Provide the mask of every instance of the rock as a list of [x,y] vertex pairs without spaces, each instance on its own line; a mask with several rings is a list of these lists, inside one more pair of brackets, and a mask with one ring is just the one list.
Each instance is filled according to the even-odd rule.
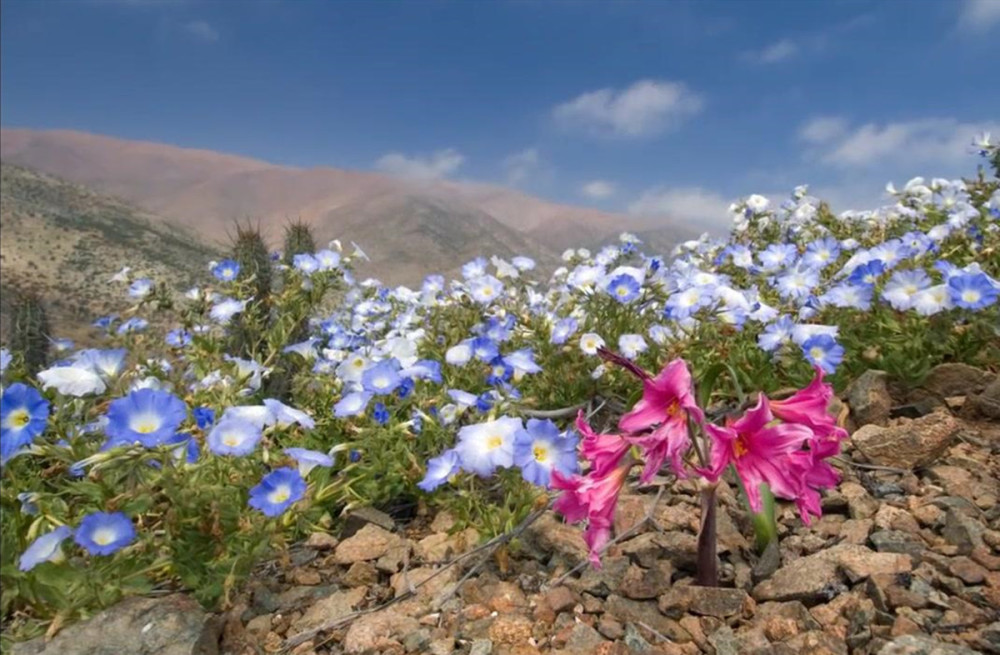
[[622,638],[624,634],[624,628],[621,623],[609,617],[602,616],[597,625],[597,629],[605,638],[612,640],[617,640]]
[[910,634],[895,638],[878,652],[878,655],[976,655],[977,651],[961,646],[942,642],[927,636]]
[[799,600],[805,603],[827,602],[844,589],[838,573],[837,563],[818,554],[795,560],[778,569],[772,577],[756,585],[753,590],[753,598],[758,601],[790,601]]
[[715,587],[685,586],[683,587],[674,587],[659,597],[658,606],[663,614],[677,619],[687,612],[722,619],[738,615],[748,616],[752,615],[755,603],[744,590]]
[[851,440],[854,446],[869,460],[878,465],[908,469],[921,467],[931,463],[943,454],[953,441],[960,428],[959,422],[945,412],[934,412],[926,416],[890,427],[882,427],[871,425],[864,426],[852,435]]
[[292,637],[309,631],[327,623],[336,621],[354,612],[367,595],[367,588],[360,587],[344,591],[338,591],[320,600],[308,608],[304,615],[292,623],[288,631],[288,636]]
[[855,482],[846,481],[840,484],[839,491],[847,501],[850,518],[856,520],[863,520],[870,519],[875,515],[879,508],[879,504],[877,500],[871,496],[863,486]]
[[588,551],[580,530],[561,521],[553,512],[549,511],[544,514],[527,528],[524,533],[524,539],[543,553],[553,553],[564,557],[575,563],[586,559]]
[[628,558],[623,556],[602,557],[602,567],[598,569],[588,566],[579,578],[567,580],[566,585],[570,587],[579,593],[587,592],[596,596],[606,596],[619,590],[630,564]]
[[152,652],[158,655],[218,655],[221,624],[200,608],[199,603],[181,593],[159,598],[131,597],[101,612],[90,619],[65,627],[46,643],[42,637],[30,641],[13,644],[12,655],[145,655]]
[[245,627],[246,633],[251,637],[260,641],[270,632],[272,624],[272,614],[264,614],[255,617],[248,621]]
[[355,587],[375,584],[378,580],[378,572],[375,567],[369,562],[360,561],[352,564],[341,579],[344,585],[351,587]]
[[983,527],[976,521],[953,509],[947,509],[942,535],[948,543],[956,547],[958,554],[965,555],[971,554],[976,547],[983,545],[982,535]]
[[779,568],[781,564],[781,554],[777,541],[773,541],[769,543],[752,569],[752,580],[755,584],[772,576]]
[[575,605],[577,601],[576,597],[571,590],[561,585],[548,590],[544,597],[547,604],[554,612],[558,613],[571,608]]
[[848,655],[848,647],[844,640],[837,638],[827,632],[811,631],[800,634],[784,643],[796,653],[814,655]]
[[435,639],[428,644],[427,652],[431,655],[451,655],[454,649],[454,638],[450,636],[446,636],[446,637]]
[[716,655],[739,655],[741,651],[735,635],[732,630],[728,625],[724,625],[707,637],[708,641],[715,650]]
[[840,544],[818,554],[818,556],[830,559],[836,562],[844,572],[851,583],[856,583],[874,574],[891,574],[906,573],[912,571],[912,561],[909,555],[894,553],[881,553],[875,552],[865,547],[848,544]]
[[478,639],[472,642],[472,645],[468,655],[491,655],[493,648],[493,644],[491,640],[487,639]]
[[391,547],[399,545],[401,540],[399,536],[373,524],[366,524],[352,536],[340,542],[334,551],[334,561],[339,564],[352,564],[356,562],[376,560],[385,555]]
[[578,623],[574,625],[566,642],[565,649],[572,653],[586,653],[606,642],[598,631],[585,623]]
[[340,541],[334,536],[324,532],[315,532],[310,534],[304,543],[305,547],[320,550],[327,550],[335,548]]
[[870,424],[883,425],[887,422],[892,404],[887,382],[888,377],[885,372],[877,370],[868,370],[855,380],[848,388],[846,394],[848,403],[853,421],[858,427]]
[[625,628],[623,641],[630,653],[645,653],[651,651],[651,646],[643,637],[634,624],[628,623]]
[[404,572],[400,572],[391,576],[390,583],[396,597],[400,597],[409,591],[411,584],[419,597],[433,597],[444,591],[446,587],[455,581],[457,577],[457,572],[453,566],[441,571],[441,568],[420,567]]
[[936,366],[929,372],[922,385],[923,388],[943,398],[954,396],[966,396],[975,394],[984,390],[996,376],[986,371],[961,363],[945,363]]
[[489,590],[489,597],[486,603],[490,609],[501,614],[509,613],[525,609],[528,604],[527,599],[519,587],[512,583],[504,581],[501,581],[492,586]]
[[430,631],[425,628],[422,628],[415,631],[408,633],[403,640],[403,645],[407,652],[424,652],[431,641],[430,635]]
[[388,573],[395,573],[401,569],[404,561],[409,557],[411,550],[411,546],[410,542],[401,539],[394,545],[390,545],[385,554],[379,557],[375,565],[377,570]]
[[628,567],[619,588],[623,596],[636,600],[646,600],[656,598],[670,588],[673,568],[669,560],[661,560],[654,563],[653,567],[647,570],[634,565]]
[[405,636],[419,630],[419,624],[417,620],[397,613],[390,608],[362,616],[351,622],[343,641],[343,646],[346,653],[362,653],[385,649],[391,643],[399,643],[390,638],[397,636]]
[[533,624],[529,619],[523,616],[509,615],[498,617],[489,628],[489,636],[493,643],[500,644],[515,644],[527,642],[532,636],[532,630]]
[[373,525],[381,528],[386,531],[391,532],[395,530],[395,521],[389,515],[382,511],[372,507],[361,507],[351,511],[345,521],[339,537],[343,540],[353,536],[368,525]]
[[973,396],[968,404],[973,410],[986,417],[994,419],[1000,419],[1000,377],[988,385],[982,393],[976,396]]
[[612,595],[607,598],[605,605],[605,613],[624,623],[643,623],[673,641],[680,643],[691,641],[691,636],[674,620],[662,615],[654,603],[629,600],[617,595]]
[[322,577],[317,570],[310,568],[301,568],[299,569],[294,569],[291,573],[291,579],[295,584],[309,586],[319,585],[322,581]]
[[952,559],[949,568],[950,573],[959,578],[967,584],[974,585],[983,583],[986,578],[987,572],[985,568],[965,556],[960,556]]

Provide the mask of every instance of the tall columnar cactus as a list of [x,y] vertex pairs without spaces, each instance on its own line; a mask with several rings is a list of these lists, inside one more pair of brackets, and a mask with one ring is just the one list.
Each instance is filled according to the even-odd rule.
[[291,265],[296,254],[311,254],[315,252],[316,248],[315,240],[309,225],[300,220],[290,223],[285,226],[284,243],[284,264]]
[[268,250],[258,225],[248,225],[237,225],[232,247],[232,258],[240,264],[239,282],[248,286],[253,297],[233,325],[234,348],[241,356],[248,356],[259,348],[264,338],[270,312],[273,268]]
[[47,366],[49,362],[50,340],[50,326],[46,311],[39,296],[31,292],[23,292],[16,295],[12,313],[10,343],[12,354],[20,356],[26,375],[34,375]]

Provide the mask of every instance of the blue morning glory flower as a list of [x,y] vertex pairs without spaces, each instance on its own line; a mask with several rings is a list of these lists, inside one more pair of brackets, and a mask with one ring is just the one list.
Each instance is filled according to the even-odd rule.
[[430,459],[427,465],[427,471],[424,478],[416,485],[424,491],[430,492],[446,482],[448,478],[460,470],[459,463],[459,456],[456,450],[450,449],[443,452],[438,456]]
[[105,430],[111,441],[111,445],[131,444],[138,442],[147,447],[154,447],[165,442],[174,435],[181,424],[187,417],[187,406],[184,401],[169,392],[145,388],[134,391],[124,397],[111,402],[107,410],[108,423]]
[[636,299],[640,295],[641,285],[633,276],[626,274],[621,274],[610,281],[607,287],[607,293],[620,303],[626,304]]
[[166,343],[171,346],[180,348],[189,345],[192,339],[191,333],[183,329],[178,328],[168,332],[165,338]]
[[25,572],[44,562],[58,562],[66,558],[61,548],[62,542],[74,533],[68,526],[59,526],[53,530],[35,539],[20,556],[18,567],[20,571]]
[[220,324],[225,325],[229,323],[236,314],[242,312],[247,304],[247,300],[238,300],[230,298],[223,298],[213,306],[209,312],[211,318]]
[[10,352],[7,348],[0,348],[0,376],[4,373],[11,362],[13,358]]
[[29,444],[46,429],[51,405],[38,391],[22,383],[16,383],[9,386],[0,397],[0,464],[5,463]]
[[218,455],[244,456],[250,454],[256,447],[262,437],[262,429],[250,421],[234,416],[222,418],[215,426],[209,434],[207,440],[208,447],[211,452]]
[[490,362],[496,358],[499,354],[498,344],[488,337],[477,337],[471,341],[470,346],[473,356],[477,359],[483,362]]
[[828,374],[832,374],[843,360],[844,348],[838,344],[834,338],[827,334],[816,334],[802,343],[802,350],[807,360],[812,364],[821,368]]
[[388,423],[390,415],[385,405],[381,402],[376,402],[376,403],[373,409],[373,417],[380,425],[384,425]]
[[90,555],[110,555],[130,544],[137,536],[131,520],[122,512],[109,513],[97,512],[86,516],[82,519],[74,535],[75,542],[86,550]]
[[378,395],[388,395],[395,391],[400,384],[402,379],[399,373],[399,366],[395,358],[381,361],[367,369],[362,376],[362,384],[365,390]]
[[490,366],[489,373],[486,380],[488,385],[498,385],[509,380],[513,375],[514,369],[506,364],[502,358],[498,357],[493,360]]
[[280,516],[293,504],[305,496],[306,484],[298,470],[291,468],[279,468],[263,477],[260,483],[250,490],[249,505],[270,517]]
[[521,469],[524,479],[533,484],[544,487],[549,485],[553,469],[567,476],[577,472],[579,468],[576,450],[578,439],[574,436],[562,435],[551,420],[528,419],[526,430],[517,432],[514,438],[514,446],[513,463]]
[[296,254],[293,258],[293,264],[294,268],[307,275],[314,273],[320,268],[320,262],[311,254],[300,253],[302,254]]
[[212,270],[213,275],[220,281],[229,282],[235,280],[240,271],[240,265],[235,261],[231,259],[226,259],[216,264]]
[[562,345],[578,330],[578,321],[572,317],[559,320],[553,327],[550,343],[557,345]]
[[349,453],[349,461],[352,463],[356,463],[360,461],[362,457],[361,452],[357,450],[351,450]]
[[880,275],[886,270],[881,260],[875,259],[865,264],[857,266],[851,273],[848,278],[849,283],[857,285],[873,285],[877,283]]
[[203,430],[212,425],[215,419],[215,414],[214,410],[208,407],[195,407],[192,412],[197,424],[198,428]]
[[397,390],[397,394],[400,399],[404,399],[413,391],[415,384],[412,378],[408,378],[404,377],[401,382]]
[[318,451],[302,448],[286,448],[283,452],[297,461],[299,474],[305,478],[314,467],[319,466],[327,468],[332,467],[334,462],[333,458],[329,455]]
[[131,297],[142,298],[149,294],[153,286],[153,282],[149,279],[143,278],[134,281],[130,286],[128,292]]
[[357,416],[364,413],[369,402],[374,394],[369,391],[350,393],[342,397],[334,406],[334,415],[339,418],[353,416]]
[[148,320],[138,317],[132,317],[123,322],[117,329],[117,334],[121,335],[132,332],[139,332],[145,330],[148,326]]
[[118,318],[117,315],[111,315],[107,316],[101,317],[94,321],[92,325],[97,328],[106,329],[110,328],[111,324]]
[[973,310],[979,310],[995,303],[998,297],[998,289],[986,274],[981,273],[962,273],[949,277],[947,282],[950,299],[955,306]]

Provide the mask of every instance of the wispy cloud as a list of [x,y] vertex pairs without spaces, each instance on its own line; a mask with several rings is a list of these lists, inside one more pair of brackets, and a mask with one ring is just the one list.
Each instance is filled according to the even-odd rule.
[[189,36],[206,43],[213,43],[219,40],[219,32],[206,21],[202,20],[194,20],[183,24],[181,29]]
[[752,51],[745,54],[747,58],[758,63],[764,64],[768,64],[780,62],[789,59],[799,53],[801,47],[790,39],[786,38],[778,41],[758,51]]
[[981,33],[985,33],[996,27],[1000,26],[1000,0],[964,0],[959,11],[958,25],[960,29]]
[[601,200],[606,199],[612,196],[616,193],[616,187],[614,183],[604,180],[594,180],[583,185],[580,191],[584,196],[593,200]]
[[869,123],[850,128],[840,119],[825,118],[809,121],[800,128],[800,137],[816,146],[816,150],[810,154],[824,163],[841,168],[862,168],[890,163],[912,165],[960,164],[968,161],[971,141],[976,132],[1000,130],[1000,123],[987,121],[978,123],[961,121],[953,118],[935,118],[883,123]]
[[428,156],[408,156],[397,152],[389,153],[379,158],[375,163],[375,168],[391,175],[404,178],[423,181],[428,181],[446,178],[457,171],[465,160],[464,156],[454,149],[444,149],[435,152]]
[[704,225],[716,228],[725,228],[730,224],[731,218],[728,213],[728,208],[731,202],[718,193],[699,187],[654,187],[645,191],[633,202],[628,207],[628,213],[638,216],[666,216],[676,221]]
[[641,80],[622,90],[606,88],[584,93],[571,100],[556,106],[553,111],[554,119],[565,128],[584,131],[590,134],[634,138],[659,134],[675,127],[685,119],[698,113],[703,108],[704,100],[682,83],[662,80]]
[[800,127],[798,136],[802,140],[814,144],[819,144],[828,143],[845,135],[848,130],[848,123],[844,118],[833,116],[822,116],[811,119]]
[[502,161],[502,165],[505,172],[508,184],[512,185],[516,185],[526,180],[531,174],[537,170],[540,164],[540,157],[537,148],[527,148],[508,156]]

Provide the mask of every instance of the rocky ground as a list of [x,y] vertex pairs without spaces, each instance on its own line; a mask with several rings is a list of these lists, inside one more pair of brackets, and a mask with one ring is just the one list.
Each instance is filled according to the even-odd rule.
[[185,596],[130,600],[85,623],[65,628],[52,642],[20,645],[14,653],[161,653],[165,655],[399,653],[528,655],[536,653],[785,654],[927,654],[1000,653],[1000,378],[959,364],[935,368],[922,389],[904,395],[889,387],[883,374],[869,371],[848,390],[842,412],[853,435],[840,462],[844,483],[823,497],[824,517],[807,528],[789,507],[780,518],[781,546],[757,557],[748,538],[752,533],[732,487],[722,486],[718,537],[724,588],[693,587],[698,507],[694,486],[684,483],[629,490],[620,503],[616,533],[629,535],[608,549],[602,570],[574,569],[586,557],[580,531],[546,511],[520,534],[517,548],[493,554],[481,550],[452,565],[447,564],[479,543],[475,530],[456,531],[448,514],[400,525],[377,511],[360,512],[339,537],[317,533],[283,559],[264,568],[223,616],[208,616]]

